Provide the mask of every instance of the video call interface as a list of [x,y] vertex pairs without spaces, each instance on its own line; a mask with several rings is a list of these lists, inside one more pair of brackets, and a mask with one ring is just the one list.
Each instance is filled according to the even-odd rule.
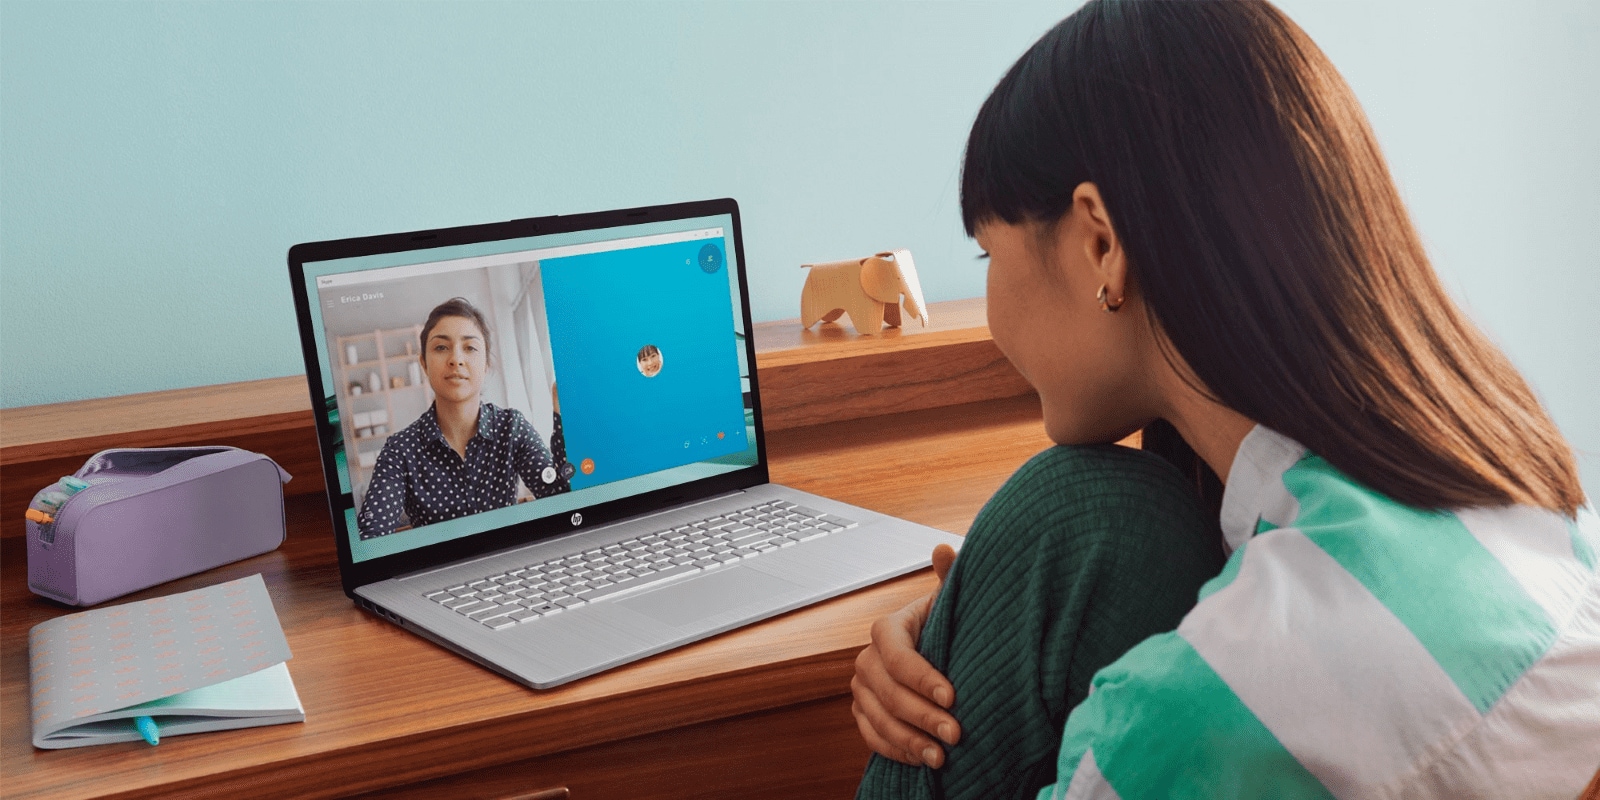
[[757,461],[737,273],[728,244],[732,218],[721,216],[306,264],[330,424],[337,431],[336,464],[348,508],[343,515],[354,561],[367,560],[753,466]]

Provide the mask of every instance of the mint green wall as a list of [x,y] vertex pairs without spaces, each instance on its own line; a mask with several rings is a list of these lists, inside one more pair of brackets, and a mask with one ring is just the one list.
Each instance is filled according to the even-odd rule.
[[[756,318],[796,316],[801,263],[905,245],[914,249],[930,301],[982,295],[984,275],[959,227],[956,191],[960,150],[976,107],[1007,64],[1075,3],[701,2],[499,3],[477,2],[6,2],[0,3],[0,408],[301,373],[302,368],[284,261],[286,247],[298,241],[727,195],[742,202]],[[1525,371],[1586,459],[1587,485],[1600,487],[1600,242],[1600,147],[1600,5],[1590,0],[1286,1],[1282,5],[1327,51],[1362,98],[1440,271],[1454,293]]]

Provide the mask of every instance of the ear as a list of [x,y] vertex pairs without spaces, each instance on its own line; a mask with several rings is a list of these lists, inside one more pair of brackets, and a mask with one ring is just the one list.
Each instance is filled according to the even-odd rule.
[[882,257],[885,253],[863,259],[859,279],[862,290],[870,297],[878,302],[899,304],[901,297],[903,282],[895,265]]
[[1111,305],[1117,306],[1126,300],[1129,282],[1126,257],[1107,208],[1097,186],[1089,181],[1078,185],[1073,192],[1070,225],[1070,235],[1079,243],[1088,262],[1094,270],[1095,284],[1106,286],[1106,296]]

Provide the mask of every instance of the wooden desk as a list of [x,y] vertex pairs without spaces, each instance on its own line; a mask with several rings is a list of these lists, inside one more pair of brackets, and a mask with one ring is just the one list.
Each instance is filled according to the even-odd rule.
[[[333,797],[364,793],[461,797],[622,797],[849,797],[867,757],[849,712],[848,680],[871,621],[930,590],[931,572],[917,573],[549,691],[531,691],[357,609],[341,592],[326,503],[319,491],[289,497],[289,538],[280,550],[118,600],[138,600],[262,572],[295,656],[288,664],[307,713],[306,723],[170,738],[154,749],[139,742],[56,752],[32,749],[28,721],[27,630],[69,610],[28,593],[22,526],[7,515],[0,544],[0,780],[5,797]],[[768,436],[773,480],[961,534],[986,499],[1026,459],[1046,447],[1036,397],[996,383],[996,396],[970,403],[771,431]],[[825,335],[810,344],[837,355]],[[986,330],[964,342],[986,342]],[[21,443],[42,448],[46,438]]]

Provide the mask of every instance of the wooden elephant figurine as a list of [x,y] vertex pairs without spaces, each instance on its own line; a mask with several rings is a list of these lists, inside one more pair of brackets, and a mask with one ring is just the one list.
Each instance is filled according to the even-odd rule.
[[910,251],[902,249],[853,260],[801,265],[810,270],[801,293],[801,320],[803,328],[809,328],[819,321],[831,323],[847,312],[856,331],[865,334],[878,334],[886,323],[894,328],[901,325],[900,305],[903,294],[906,313],[928,325],[928,313]]

